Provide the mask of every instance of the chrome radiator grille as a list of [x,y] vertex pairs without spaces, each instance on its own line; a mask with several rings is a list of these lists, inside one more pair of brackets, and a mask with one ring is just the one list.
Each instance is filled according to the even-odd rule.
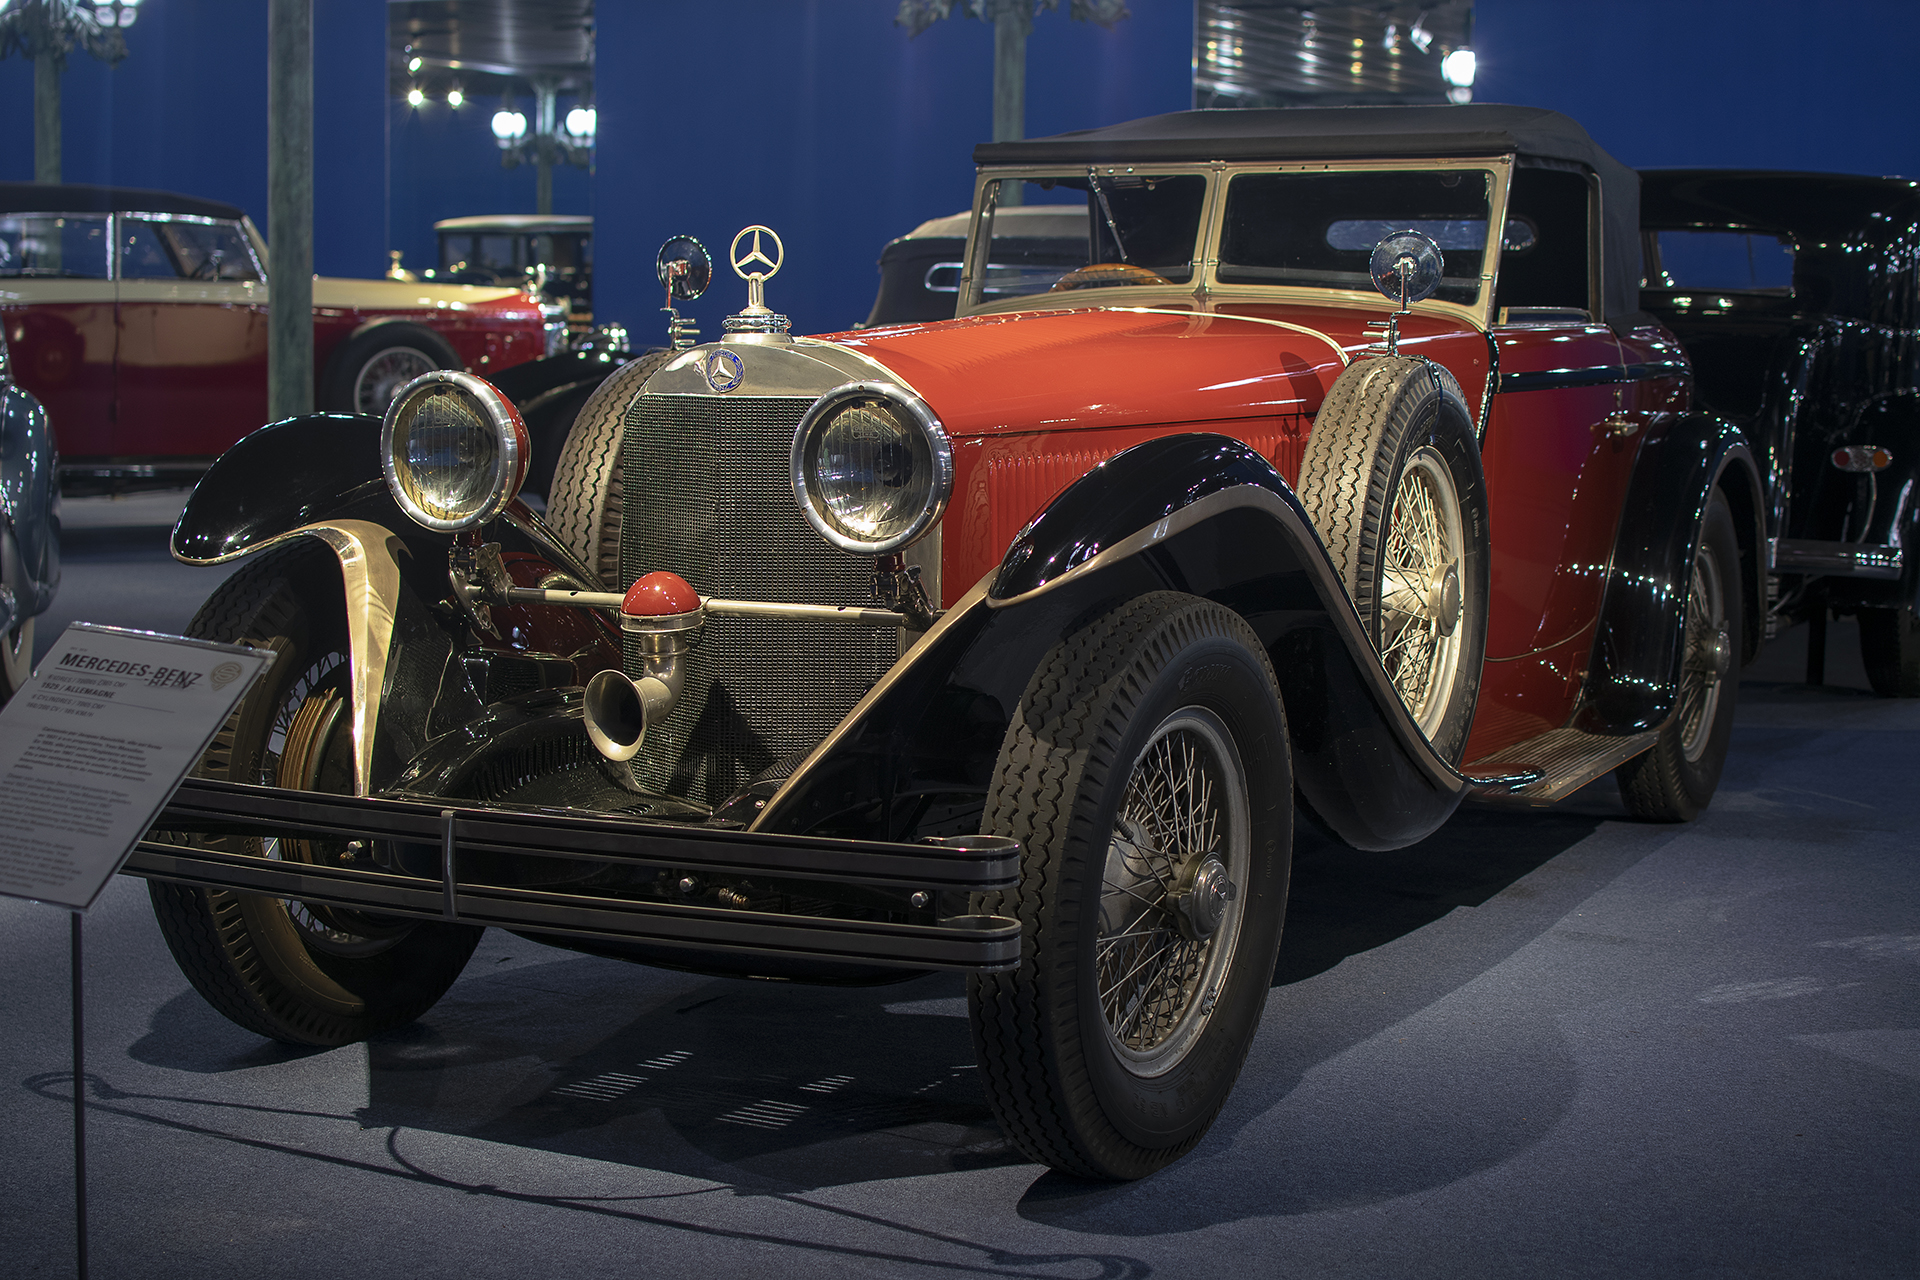
[[[703,596],[839,605],[870,600],[873,562],[832,548],[806,523],[792,496],[788,461],[793,434],[812,398],[642,395],[629,411],[622,455],[624,502],[620,559],[623,583],[660,568],[678,573]],[[635,774],[648,789],[715,805],[770,767],[810,751],[897,659],[898,632],[817,623],[727,617],[709,619],[689,659],[684,693],[670,718],[649,731]],[[637,673],[640,659],[629,645],[626,670]]]

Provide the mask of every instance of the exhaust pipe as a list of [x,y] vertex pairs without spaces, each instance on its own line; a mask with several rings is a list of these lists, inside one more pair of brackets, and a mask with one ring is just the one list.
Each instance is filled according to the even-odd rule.
[[599,671],[585,687],[584,723],[590,740],[603,757],[614,762],[627,762],[640,752],[647,729],[670,714],[684,686],[685,672],[682,659],[704,622],[704,612],[696,592],[678,576],[663,571],[646,575],[637,581],[623,599],[621,620],[624,633],[638,641],[644,669],[637,680],[615,670]]

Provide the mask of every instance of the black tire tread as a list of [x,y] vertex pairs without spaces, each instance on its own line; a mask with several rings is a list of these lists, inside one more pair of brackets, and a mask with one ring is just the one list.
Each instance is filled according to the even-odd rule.
[[1920,612],[1911,603],[1893,608],[1862,608],[1857,612],[1862,659],[1871,688],[1881,697],[1896,698],[1920,697]]
[[[1664,727],[1651,748],[1616,769],[1616,783],[1627,811],[1638,820],[1652,822],[1684,822],[1693,820],[1708,804],[1717,785],[1730,737],[1739,681],[1737,664],[1725,677],[1709,746],[1698,765],[1686,762],[1677,722]],[[1724,602],[1732,631],[1730,639],[1735,655],[1743,651],[1740,630],[1744,620],[1737,538],[1729,505],[1716,489],[1703,522],[1702,544],[1717,536],[1725,554],[1721,575],[1730,597]]]
[[1093,1106],[1093,1086],[1080,1047],[1048,1037],[1046,1010],[1074,997],[1059,977],[1049,984],[1033,957],[1048,923],[1042,911],[1080,850],[1106,847],[1106,838],[1075,812],[1074,799],[1084,786],[1100,787],[1117,764],[1112,755],[1131,712],[1159,669],[1190,641],[1204,637],[1231,638],[1259,656],[1278,703],[1277,683],[1264,650],[1245,621],[1224,607],[1181,593],[1161,592],[1140,596],[1055,646],[1033,675],[1010,726],[987,800],[982,830],[1012,836],[1023,844],[1022,877],[1018,892],[986,895],[984,911],[1015,914],[1022,924],[1022,965],[1015,971],[971,976],[969,1007],[983,1083],[996,1116],[1010,1141],[1033,1161],[1087,1178],[1137,1176],[1181,1156],[1200,1140],[1207,1127],[1173,1149],[1147,1150],[1111,1133],[1092,1151],[1062,1104]]
[[618,588],[623,489],[621,447],[627,409],[646,378],[681,352],[664,349],[626,363],[605,380],[582,407],[561,449],[547,496],[546,523],[575,555],[599,577],[601,587]]
[[[243,896],[230,891],[198,888],[154,880],[147,885],[164,941],[192,985],[215,1010],[247,1030],[287,1043],[324,1046],[344,1044],[413,1021],[434,1004],[463,969],[484,930],[467,926],[423,923],[400,944],[391,960],[406,970],[383,998],[368,997],[366,1013],[358,1017],[337,1015],[296,1000],[261,958],[243,917]],[[248,562],[209,597],[186,628],[188,636],[230,643],[251,642],[267,647],[293,611],[287,603],[324,582],[325,551],[304,541],[269,550]],[[195,776],[232,777],[233,738],[249,704],[243,700],[194,769]],[[208,838],[213,846],[241,853],[237,837]],[[347,962],[342,969],[365,971],[373,962]]]

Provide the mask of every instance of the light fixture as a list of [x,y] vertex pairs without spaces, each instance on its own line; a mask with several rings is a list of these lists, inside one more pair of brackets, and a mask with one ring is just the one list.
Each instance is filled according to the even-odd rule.
[[408,63],[408,69],[410,74],[417,73],[423,65],[423,59],[418,56],[413,56]]
[[446,92],[446,101],[449,106],[456,109],[464,104],[464,94],[457,82]]
[[1407,33],[1407,38],[1421,54],[1426,54],[1433,39],[1432,34],[1424,27],[1424,21],[1427,15],[1427,11],[1422,11],[1416,19],[1414,23]]
[[1395,50],[1399,42],[1398,26],[1390,21],[1386,26],[1382,42],[1383,47],[1390,52]]
[[407,100],[410,106],[417,108],[422,106],[425,101],[425,93],[417,84],[409,88],[407,95]]
[[597,128],[597,110],[588,105],[587,107],[576,107],[568,112],[565,118],[565,126],[569,134],[575,139],[582,142],[589,142],[594,138]]
[[1475,80],[1476,58],[1473,49],[1462,47],[1448,52],[1442,60],[1441,69],[1442,77],[1449,85],[1459,88],[1471,88]]
[[525,135],[527,126],[526,116],[503,103],[502,109],[496,112],[492,118],[491,125],[493,133],[499,143],[503,146],[511,145]]

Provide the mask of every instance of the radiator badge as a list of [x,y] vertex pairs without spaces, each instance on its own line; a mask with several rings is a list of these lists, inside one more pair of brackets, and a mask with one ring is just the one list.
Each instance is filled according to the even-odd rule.
[[711,388],[718,393],[730,392],[740,386],[744,376],[744,368],[742,358],[733,351],[722,348],[710,351],[703,363],[704,376]]

